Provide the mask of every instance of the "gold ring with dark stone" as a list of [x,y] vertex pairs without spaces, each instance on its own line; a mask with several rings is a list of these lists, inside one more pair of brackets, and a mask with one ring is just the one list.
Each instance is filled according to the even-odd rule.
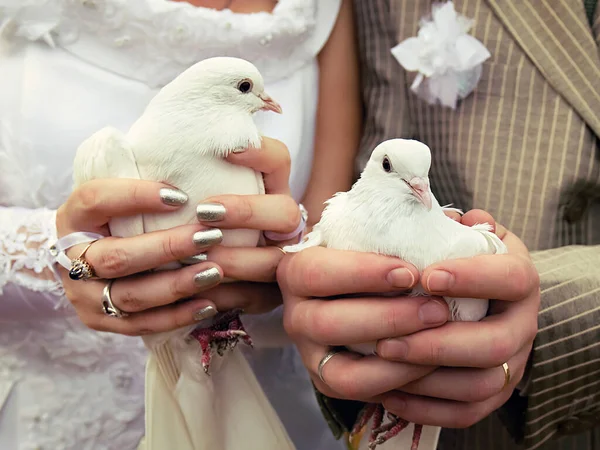
[[69,271],[69,277],[73,280],[86,280],[96,278],[95,272],[93,266],[84,258],[85,254],[90,247],[97,240],[95,240],[88,244],[79,256],[71,261],[71,267]]

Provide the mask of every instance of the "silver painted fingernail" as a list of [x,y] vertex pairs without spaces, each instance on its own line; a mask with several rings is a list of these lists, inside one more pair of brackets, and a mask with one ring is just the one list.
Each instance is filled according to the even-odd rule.
[[237,154],[245,152],[248,149],[245,147],[239,147],[232,150],[232,153]]
[[215,316],[217,314],[217,310],[213,307],[212,306],[208,306],[196,311],[193,315],[193,317],[195,321],[201,321],[207,318]]
[[197,232],[193,236],[193,242],[198,249],[204,249],[217,244],[221,243],[223,239],[223,232],[219,229],[215,228]]
[[217,268],[211,268],[198,273],[194,277],[194,282],[196,286],[201,287],[206,287],[214,285],[221,281],[221,274]]
[[160,197],[162,202],[168,205],[173,206],[180,206],[185,204],[188,200],[188,195],[181,191],[177,189],[171,188],[161,188],[159,192]]
[[200,254],[192,256],[179,260],[180,263],[186,265],[193,265],[198,263],[207,261],[208,257],[206,253],[200,253]]
[[205,203],[197,205],[196,212],[198,220],[202,222],[211,222],[223,220],[226,213],[226,209],[222,204],[214,203]]

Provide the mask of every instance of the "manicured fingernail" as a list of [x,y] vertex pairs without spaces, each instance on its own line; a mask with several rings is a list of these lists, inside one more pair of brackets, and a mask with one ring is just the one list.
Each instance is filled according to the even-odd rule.
[[379,354],[382,358],[392,360],[401,360],[405,358],[408,352],[408,346],[404,340],[398,339],[385,339],[381,344],[379,350]]
[[211,222],[223,220],[226,213],[226,209],[222,204],[214,203],[206,203],[197,205],[196,212],[198,220],[202,222]]
[[454,284],[455,280],[454,275],[446,271],[440,270],[434,270],[429,276],[427,280],[427,287],[429,292],[445,292],[451,288]]
[[180,263],[186,265],[193,265],[198,263],[207,261],[208,257],[206,253],[200,253],[200,254],[192,256],[179,260]]
[[212,306],[208,306],[196,311],[193,315],[193,317],[195,321],[201,321],[207,318],[215,316],[217,314],[217,310],[213,307]]
[[183,192],[179,190],[172,188],[161,188],[159,192],[160,197],[162,202],[170,206],[180,206],[185,204],[188,200],[188,196]]
[[194,282],[196,286],[201,287],[208,287],[216,284],[221,281],[221,274],[217,268],[211,268],[198,273],[194,277]]
[[432,299],[421,305],[418,311],[418,317],[423,323],[428,325],[445,323],[448,319],[448,309],[445,303],[442,303],[442,301],[436,299]]
[[204,249],[217,244],[221,243],[223,239],[223,234],[220,229],[214,228],[216,229],[212,229],[196,232],[193,236],[193,241],[195,245],[198,249]]
[[245,152],[248,149],[245,147],[239,147],[232,150],[232,153],[237,154]]
[[410,288],[414,284],[415,280],[413,275],[411,271],[405,268],[396,268],[389,272],[387,276],[387,281],[393,286],[399,288]]
[[383,405],[385,409],[397,415],[406,408],[406,401],[396,396],[391,396],[384,400]]

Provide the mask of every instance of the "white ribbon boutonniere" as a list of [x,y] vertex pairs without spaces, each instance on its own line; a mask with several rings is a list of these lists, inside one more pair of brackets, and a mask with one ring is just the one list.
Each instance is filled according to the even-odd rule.
[[421,19],[418,36],[407,39],[391,49],[392,54],[407,71],[419,72],[411,86],[411,90],[431,105],[439,101],[442,105],[455,109],[458,98],[463,99],[473,91],[481,76],[481,64],[490,57],[490,53],[480,41],[468,34],[473,24],[473,20],[456,13],[453,2],[433,4],[431,17]]

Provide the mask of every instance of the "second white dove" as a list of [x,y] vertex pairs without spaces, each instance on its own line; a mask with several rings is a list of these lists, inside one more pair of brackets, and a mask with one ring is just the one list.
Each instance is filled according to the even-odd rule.
[[[447,217],[430,189],[429,174],[431,163],[431,152],[428,146],[416,140],[393,139],[384,142],[376,147],[360,178],[348,192],[338,193],[329,200],[320,220],[301,243],[283,249],[288,252],[297,252],[310,247],[319,246],[344,250],[371,252],[398,257],[412,264],[421,272],[430,265],[444,260],[469,257],[485,254],[505,254],[507,250],[503,242],[493,233],[490,224],[479,224],[469,228]],[[446,298],[452,321],[477,321],[485,317],[488,307],[488,300],[465,298]],[[421,441],[423,450],[436,448],[439,427],[424,427]],[[409,450],[414,444],[404,433],[394,438],[382,447],[397,450]],[[375,349],[375,342],[349,347],[354,351],[364,354],[372,353]],[[424,295],[424,290],[419,286],[413,290],[412,295]]]

